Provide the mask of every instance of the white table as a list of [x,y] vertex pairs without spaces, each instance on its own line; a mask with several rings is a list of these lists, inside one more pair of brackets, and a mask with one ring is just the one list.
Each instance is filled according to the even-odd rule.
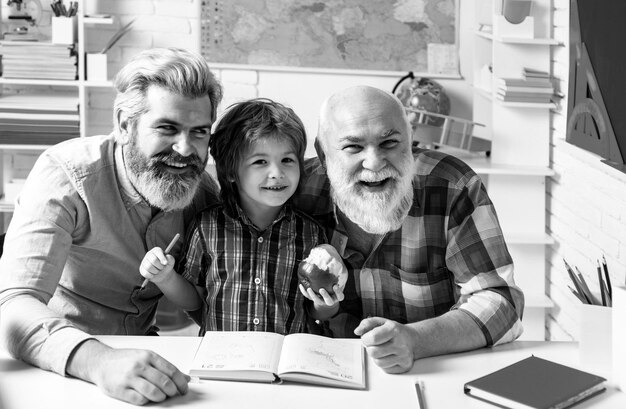
[[[535,342],[513,342],[492,348],[419,360],[408,374],[387,375],[371,362],[367,362],[367,391],[362,391],[295,384],[272,385],[256,383],[201,381],[191,383],[189,393],[152,406],[209,409],[232,408],[277,409],[281,408],[350,409],[379,408],[383,409],[418,408],[414,385],[416,379],[423,382],[427,409],[444,409],[477,408],[492,409],[496,407],[466,396],[463,392],[464,383],[533,354],[537,356],[582,369],[578,364],[577,343]],[[94,386],[79,380],[66,378],[35,368],[9,357],[5,351],[0,350],[0,409],[71,409],[76,408],[99,409],[130,408],[134,406],[107,397]],[[139,337],[106,336],[98,338],[112,347],[144,348],[154,350],[184,371],[188,368],[199,341],[198,337]],[[610,383],[607,391],[575,407],[626,409],[626,393],[620,392]],[[605,371],[598,373],[608,378],[611,374]]]

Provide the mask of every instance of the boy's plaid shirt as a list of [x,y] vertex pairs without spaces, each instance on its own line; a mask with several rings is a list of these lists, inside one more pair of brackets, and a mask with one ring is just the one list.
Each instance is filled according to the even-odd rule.
[[230,331],[266,331],[284,334],[313,331],[316,327],[306,314],[303,297],[298,288],[297,267],[313,247],[326,242],[324,231],[314,220],[287,205],[283,207],[274,223],[263,231],[258,231],[239,207],[235,209],[227,209],[220,204],[209,208],[200,213],[187,241],[185,255],[178,270],[182,276],[193,284],[206,289],[205,305],[200,318],[194,313],[194,319],[200,320],[202,333],[209,330]]

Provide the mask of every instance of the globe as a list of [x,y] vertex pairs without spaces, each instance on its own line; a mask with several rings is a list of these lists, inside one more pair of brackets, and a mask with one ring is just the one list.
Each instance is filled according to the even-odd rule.
[[[442,85],[432,79],[423,77],[416,77],[414,78],[408,78],[401,83],[396,89],[395,94],[406,107],[444,115],[449,115],[450,111],[450,100]],[[434,126],[442,126],[445,119],[428,115],[423,123]],[[418,124],[418,117],[415,115],[410,115],[411,121],[411,125],[415,128]]]

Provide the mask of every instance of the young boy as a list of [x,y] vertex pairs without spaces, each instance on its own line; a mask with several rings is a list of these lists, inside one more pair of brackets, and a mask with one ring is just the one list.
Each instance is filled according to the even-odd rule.
[[[179,265],[180,276],[174,270],[174,259],[156,247],[146,254],[140,268],[141,275],[155,283],[168,298],[185,310],[201,312],[201,334],[210,330],[247,330],[276,332],[283,334],[315,331],[312,320],[324,320],[337,312],[348,272],[336,252],[329,244],[322,247],[326,255],[320,263],[332,265],[340,279],[333,296],[321,288],[319,295],[299,288],[297,269],[313,248],[326,242],[324,231],[315,221],[291,206],[290,202],[299,185],[306,145],[306,134],[302,122],[291,109],[267,99],[256,99],[234,104],[219,121],[209,143],[210,152],[215,161],[221,192],[222,203],[205,209],[199,214],[188,238],[185,256]],[[309,315],[305,309],[305,301],[309,309]]]

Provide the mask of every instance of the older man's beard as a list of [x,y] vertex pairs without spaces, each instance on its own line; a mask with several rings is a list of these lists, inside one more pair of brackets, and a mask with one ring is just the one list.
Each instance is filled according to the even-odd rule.
[[[199,185],[208,158],[203,161],[199,156],[194,154],[185,157],[175,152],[161,153],[148,159],[144,156],[137,146],[135,141],[132,137],[124,156],[128,171],[129,178],[137,191],[151,206],[167,211],[183,209],[191,203]],[[168,171],[167,163],[187,164],[187,172],[176,174]]]
[[[401,174],[395,168],[389,165],[382,170],[377,172],[362,169],[358,174],[350,175],[332,161],[327,161],[327,172],[331,185],[331,195],[338,208],[352,221],[368,233],[377,234],[384,234],[400,228],[410,209],[413,201],[412,181],[414,172],[414,165],[411,157],[402,163],[394,165],[399,169],[403,169],[405,173]],[[370,191],[358,182],[363,181],[381,181],[388,178],[387,185],[383,191],[374,192]]]

